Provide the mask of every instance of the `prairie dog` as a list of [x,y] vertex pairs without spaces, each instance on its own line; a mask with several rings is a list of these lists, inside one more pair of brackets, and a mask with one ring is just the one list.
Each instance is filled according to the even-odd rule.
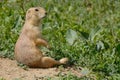
[[21,31],[21,33],[15,45],[15,59],[19,62],[24,64],[30,67],[37,67],[44,68],[48,68],[52,67],[56,65],[66,64],[68,62],[68,58],[63,58],[58,61],[54,60],[53,58],[44,56],[38,47],[39,46],[43,45],[44,46],[48,48],[49,46],[47,42],[41,38],[41,35],[39,26],[41,22],[41,19],[45,17],[47,13],[46,12],[44,8],[40,7],[35,7],[28,9],[28,10],[26,14],[26,16],[25,23]]

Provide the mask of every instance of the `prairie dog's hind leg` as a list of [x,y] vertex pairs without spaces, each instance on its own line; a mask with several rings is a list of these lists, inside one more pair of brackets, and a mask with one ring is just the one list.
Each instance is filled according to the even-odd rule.
[[57,61],[52,58],[48,57],[42,57],[40,67],[47,68],[53,67],[53,66],[62,64],[66,64],[68,60],[67,58],[63,58],[59,60],[61,61]]

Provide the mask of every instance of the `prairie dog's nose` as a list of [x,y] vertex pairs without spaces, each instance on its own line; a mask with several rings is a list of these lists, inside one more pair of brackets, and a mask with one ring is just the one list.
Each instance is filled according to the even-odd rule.
[[45,12],[45,15],[47,15],[47,12]]

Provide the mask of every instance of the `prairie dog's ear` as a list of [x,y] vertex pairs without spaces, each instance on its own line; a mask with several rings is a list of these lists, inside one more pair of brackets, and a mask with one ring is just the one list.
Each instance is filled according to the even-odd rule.
[[31,11],[29,9],[26,14],[26,20],[29,20],[32,16]]

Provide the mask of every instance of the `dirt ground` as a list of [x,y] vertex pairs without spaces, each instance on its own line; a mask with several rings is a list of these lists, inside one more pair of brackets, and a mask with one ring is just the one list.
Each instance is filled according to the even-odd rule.
[[80,77],[82,76],[79,71],[74,69],[74,68],[71,67],[63,68],[64,67],[60,68],[61,67],[57,68],[57,67],[45,69],[39,68],[29,68],[26,70],[25,70],[19,66],[18,66],[16,61],[15,60],[11,60],[6,58],[0,58],[0,80],[2,79],[2,80],[6,79],[4,80],[45,80],[45,76],[47,79],[47,77],[51,77],[53,80],[57,80],[56,79],[59,74],[63,75],[70,74]]

